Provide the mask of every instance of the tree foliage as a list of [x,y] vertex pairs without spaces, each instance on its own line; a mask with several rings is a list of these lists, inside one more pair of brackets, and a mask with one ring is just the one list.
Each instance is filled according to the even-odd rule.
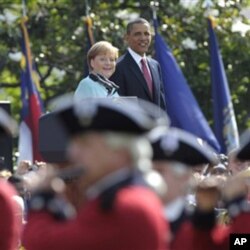
[[[30,38],[32,54],[40,76],[40,83],[42,96],[46,105],[51,98],[74,90],[84,74],[87,45],[87,39],[84,19],[89,13],[93,20],[93,31],[95,40],[108,40],[120,49],[120,53],[124,52],[125,47],[123,37],[128,19],[135,16],[142,16],[151,21],[152,15],[149,1],[116,0],[108,1],[94,0],[90,1],[68,0],[30,0],[25,4],[28,18],[28,30]],[[203,0],[198,1],[193,0],[197,4],[192,7],[192,0],[187,0],[191,3],[189,8],[183,6],[179,0],[158,0],[159,5],[157,13],[160,25],[160,32],[172,50],[188,81],[207,119],[212,123],[212,108],[207,25],[204,15],[205,10],[202,6]],[[213,8],[218,13],[216,31],[229,83],[240,132],[244,130],[249,122],[250,75],[249,77],[250,53],[249,33],[232,32],[232,26],[238,19],[249,26],[249,20],[242,15],[242,10],[250,5],[250,0],[232,0],[228,1],[214,0]],[[20,18],[22,14],[22,6],[19,0],[0,0],[0,100],[11,100],[14,114],[18,120],[20,108],[20,63],[10,59],[10,53],[20,52]],[[195,42],[197,49],[187,48],[182,41],[188,38]],[[11,22],[11,15],[18,18]]]

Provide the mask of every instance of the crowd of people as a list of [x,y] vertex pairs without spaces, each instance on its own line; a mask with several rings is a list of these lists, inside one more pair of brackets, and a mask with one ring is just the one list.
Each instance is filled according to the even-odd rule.
[[[245,144],[226,155],[217,153],[205,141],[183,130],[171,127],[165,109],[165,104],[160,66],[156,61],[146,56],[151,40],[150,24],[144,19],[140,18],[129,22],[125,36],[128,46],[127,52],[118,59],[118,49],[106,41],[97,42],[92,46],[87,55],[90,72],[80,83],[71,99],[62,96],[52,112],[69,138],[65,154],[67,161],[60,164],[55,163],[20,161],[12,173],[7,170],[0,170],[0,250],[24,249],[29,250],[160,250],[200,250],[229,249],[230,233],[241,234],[250,233],[250,136]],[[4,134],[13,132],[13,120],[0,112],[0,137]],[[119,97],[137,97],[132,100]]]

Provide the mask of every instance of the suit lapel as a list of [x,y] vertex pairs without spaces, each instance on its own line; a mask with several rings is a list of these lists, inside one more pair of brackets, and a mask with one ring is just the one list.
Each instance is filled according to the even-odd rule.
[[126,58],[128,62],[129,68],[130,66],[131,71],[136,77],[138,80],[138,81],[143,87],[147,94],[149,98],[151,98],[147,84],[142,72],[141,71],[141,70],[138,65],[132,57],[128,51],[126,57]]

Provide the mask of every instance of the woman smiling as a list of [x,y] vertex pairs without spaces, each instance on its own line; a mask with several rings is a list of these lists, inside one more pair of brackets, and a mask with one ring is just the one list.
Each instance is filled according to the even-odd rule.
[[79,100],[79,99],[96,97],[117,97],[119,96],[117,92],[118,86],[111,82],[108,78],[114,73],[116,65],[116,61],[118,57],[118,49],[110,43],[106,41],[101,41],[96,43],[92,46],[88,52],[87,57],[88,65],[90,70],[90,74],[85,78],[81,80],[74,94],[74,97]]

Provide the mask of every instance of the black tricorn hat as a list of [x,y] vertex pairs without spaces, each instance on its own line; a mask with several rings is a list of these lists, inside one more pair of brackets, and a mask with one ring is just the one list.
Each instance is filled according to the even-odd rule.
[[236,155],[239,160],[250,160],[250,129],[249,129],[245,131],[241,136],[242,145],[238,151]]
[[[103,99],[93,98],[79,101],[74,101],[67,105],[56,110],[57,115],[62,122],[63,125],[71,136],[89,131],[94,131],[103,132],[107,131],[121,133],[126,133],[139,135],[145,133],[149,131],[156,126],[157,122],[156,119],[149,114],[138,103],[126,101],[118,102],[120,101],[112,101],[112,99],[107,98]],[[166,120],[166,124],[169,122]]]
[[15,135],[17,131],[17,125],[15,121],[9,115],[6,111],[1,108],[0,109],[0,136],[5,135],[3,134]]
[[153,160],[171,161],[175,161],[183,163],[190,166],[195,166],[201,164],[207,164],[209,163],[214,164],[218,163],[218,158],[214,150],[203,141],[199,139],[192,134],[180,129],[175,128],[163,129],[159,127],[153,130],[149,133],[149,137],[153,150]]

